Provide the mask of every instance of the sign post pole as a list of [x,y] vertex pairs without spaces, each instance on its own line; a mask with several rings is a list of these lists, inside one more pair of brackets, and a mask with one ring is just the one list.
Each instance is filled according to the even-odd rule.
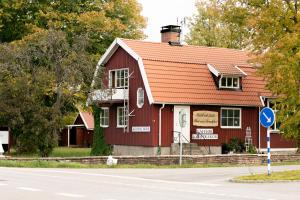
[[268,126],[267,133],[267,155],[268,171],[268,176],[272,175],[271,174],[271,154],[270,150],[271,152],[270,145],[270,129]]
[[260,124],[266,128],[267,128],[267,158],[268,176],[272,175],[271,174],[271,157],[270,140],[270,126],[272,126],[273,125],[275,120],[275,116],[274,112],[271,108],[265,107],[260,112],[259,118],[260,122]]

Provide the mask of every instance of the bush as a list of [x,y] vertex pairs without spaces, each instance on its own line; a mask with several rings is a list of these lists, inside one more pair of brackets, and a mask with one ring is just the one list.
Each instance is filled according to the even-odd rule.
[[229,143],[223,143],[222,146],[222,154],[226,154],[230,152],[231,151],[233,151],[235,153],[243,153],[241,152],[245,151],[245,147],[244,144],[239,138],[235,137],[230,139]]

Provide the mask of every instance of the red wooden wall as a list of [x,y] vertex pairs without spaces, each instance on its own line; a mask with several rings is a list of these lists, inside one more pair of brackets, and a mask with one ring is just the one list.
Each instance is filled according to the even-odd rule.
[[[129,124],[130,132],[125,134],[123,128],[117,128],[117,106],[121,106],[124,104],[113,104],[110,106],[109,113],[110,123],[108,128],[104,128],[105,139],[108,144],[130,145],[143,146],[155,146],[157,143],[157,126],[158,120],[153,114],[153,106],[150,106],[146,92],[138,65],[137,61],[132,58],[128,53],[121,48],[119,48],[114,54],[109,61],[105,66],[105,74],[108,80],[109,70],[123,68],[129,68],[129,74],[133,73],[133,74],[129,81],[130,86],[129,97],[129,108],[130,112],[134,109],[133,116],[129,120]],[[145,92],[145,100],[144,104],[142,108],[137,108],[136,100],[137,90],[141,86]],[[136,132],[132,133],[130,128],[133,126],[150,126],[151,132],[149,133],[140,133]],[[108,84],[107,80],[105,84]]]

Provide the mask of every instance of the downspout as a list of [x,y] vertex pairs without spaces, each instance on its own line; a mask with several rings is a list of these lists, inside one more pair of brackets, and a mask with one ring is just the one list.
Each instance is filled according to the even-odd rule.
[[161,146],[162,140],[161,142],[162,138],[162,121],[161,117],[162,113],[162,110],[165,106],[165,104],[162,104],[162,106],[159,110],[159,145],[157,154],[160,155],[161,153]]

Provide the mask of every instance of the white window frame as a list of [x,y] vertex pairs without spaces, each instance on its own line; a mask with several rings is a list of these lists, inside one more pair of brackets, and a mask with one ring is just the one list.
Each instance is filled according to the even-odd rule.
[[125,75],[125,71],[127,71],[127,75],[128,77],[129,72],[129,68],[119,68],[121,69],[117,69],[109,70],[109,88],[112,88],[112,72],[116,72],[114,74],[115,78],[114,76],[114,84],[115,88],[124,88],[128,87],[128,81],[127,79],[127,84],[125,84],[126,80],[127,77],[124,76],[123,78],[124,80],[124,85],[120,86],[117,86],[118,80],[118,72],[123,71],[124,71],[124,75]]
[[[221,76],[220,80],[219,81],[219,88],[235,89],[239,89],[240,87],[240,77],[232,76]],[[228,78],[231,78],[232,80],[232,86],[228,86]],[[226,86],[222,86],[222,79],[225,78],[226,80]],[[233,86],[233,83],[234,79],[237,79],[238,83],[237,81],[237,86]]]
[[[220,122],[221,128],[228,129],[241,129],[242,127],[242,109],[240,108],[227,107],[223,107],[221,108],[220,117]],[[238,110],[240,115],[239,118],[239,126],[223,126],[222,123],[222,110]]]
[[[123,128],[127,127],[128,123],[128,121],[126,115],[126,107],[122,106],[118,106],[117,109],[117,128]],[[124,124],[120,124],[120,119],[119,121],[120,116],[120,112],[121,108],[123,110],[121,111],[123,114],[123,121],[126,123]]]
[[[141,87],[137,89],[137,106],[138,108],[142,108],[144,104],[145,98],[144,99],[145,93],[145,92],[143,88]],[[140,101],[142,98],[142,103],[140,103]]]
[[[272,108],[274,112],[274,119],[275,117],[274,123],[271,127],[270,125],[270,131],[273,132],[280,133],[280,131],[277,126],[276,114],[278,111],[275,107],[275,109],[273,108]],[[271,102],[275,100],[276,99],[267,99],[267,107],[271,108],[270,105]],[[276,103],[275,101],[274,105],[276,108]],[[272,127],[273,125],[274,129]]]
[[[100,127],[106,128],[109,127],[109,108],[107,107],[102,107],[101,110],[102,108],[102,112],[100,114]],[[107,118],[107,124],[103,124],[102,121],[104,118]],[[106,110],[107,112],[107,116],[105,116],[106,111],[105,113]]]

